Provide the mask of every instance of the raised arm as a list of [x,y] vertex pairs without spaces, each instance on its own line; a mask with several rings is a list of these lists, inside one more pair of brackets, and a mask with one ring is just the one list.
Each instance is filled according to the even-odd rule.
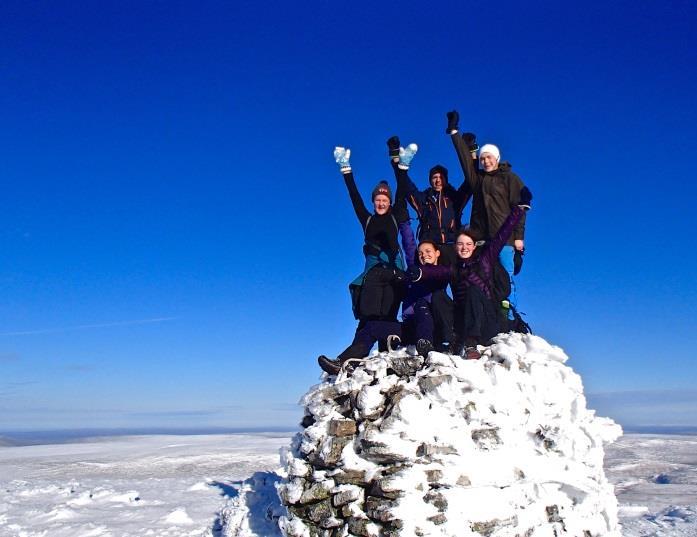
[[339,166],[345,182],[355,213],[361,225],[364,230],[370,215],[365,205],[356,186],[350,163],[350,149],[339,147],[335,147],[334,152],[334,156],[335,160]]
[[[409,176],[408,171],[411,160],[418,149],[416,144],[411,144],[405,148],[400,147],[400,141],[397,136],[393,136],[387,140],[388,149],[397,184],[397,190],[416,212],[419,219],[422,217],[422,209],[424,201],[424,197]],[[397,200],[401,199],[398,195]]]
[[[393,213],[398,223],[398,227],[407,266],[410,267],[416,264],[416,255],[417,247],[406,204],[406,196],[409,189],[409,182],[407,171],[409,165],[404,162],[400,163],[400,142],[398,136],[392,136],[387,142],[391,164],[396,178],[397,187],[393,209]],[[412,158],[416,152],[412,152],[411,157]]]
[[458,130],[459,116],[458,111],[452,111],[447,113],[448,125],[445,132],[451,136],[451,140],[455,148],[461,168],[463,172],[465,179],[469,186],[470,192],[476,191],[480,186],[481,179],[477,173],[473,158],[472,157],[470,148],[465,141],[459,134]]

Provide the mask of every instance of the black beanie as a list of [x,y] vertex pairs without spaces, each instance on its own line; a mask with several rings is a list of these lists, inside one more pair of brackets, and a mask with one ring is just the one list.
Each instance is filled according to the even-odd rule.
[[392,199],[391,192],[389,185],[385,180],[379,182],[372,192],[371,200],[374,200],[377,195],[383,195],[387,196],[390,200]]
[[439,164],[436,165],[430,169],[429,174],[429,183],[431,178],[435,173],[439,173],[443,176],[444,182],[448,183],[448,169],[443,166]]

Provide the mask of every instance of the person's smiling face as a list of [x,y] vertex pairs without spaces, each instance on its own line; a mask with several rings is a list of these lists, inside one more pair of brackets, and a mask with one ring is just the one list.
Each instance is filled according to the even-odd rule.
[[458,256],[462,259],[467,259],[471,257],[476,249],[476,245],[472,238],[464,234],[460,234],[457,239],[455,245],[456,252]]

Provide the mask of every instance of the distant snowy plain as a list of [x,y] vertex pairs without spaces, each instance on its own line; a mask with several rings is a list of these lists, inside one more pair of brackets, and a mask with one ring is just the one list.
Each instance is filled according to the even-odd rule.
[[[182,436],[169,435],[102,437],[73,443],[0,448],[0,537],[273,537],[280,535],[273,519],[281,510],[273,490],[279,463],[278,450],[289,443],[291,435],[286,433]],[[647,435],[625,435],[607,450],[605,465],[608,478],[615,484],[624,536],[697,536],[697,436]]]

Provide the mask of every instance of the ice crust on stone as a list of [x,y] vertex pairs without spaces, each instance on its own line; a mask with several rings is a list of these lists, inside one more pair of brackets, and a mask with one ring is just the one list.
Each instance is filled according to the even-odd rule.
[[498,335],[480,360],[469,361],[432,351],[426,359],[409,355],[403,350],[374,354],[358,364],[351,376],[323,377],[323,382],[311,388],[301,401],[305,408],[304,430],[296,435],[281,459],[286,473],[277,491],[288,512],[278,523],[285,536],[397,536],[428,535],[505,537],[598,536],[620,537],[617,500],[603,470],[604,446],[621,436],[621,428],[610,419],[597,417],[586,405],[581,378],[566,363],[568,358],[562,349],[536,336],[510,333]]

